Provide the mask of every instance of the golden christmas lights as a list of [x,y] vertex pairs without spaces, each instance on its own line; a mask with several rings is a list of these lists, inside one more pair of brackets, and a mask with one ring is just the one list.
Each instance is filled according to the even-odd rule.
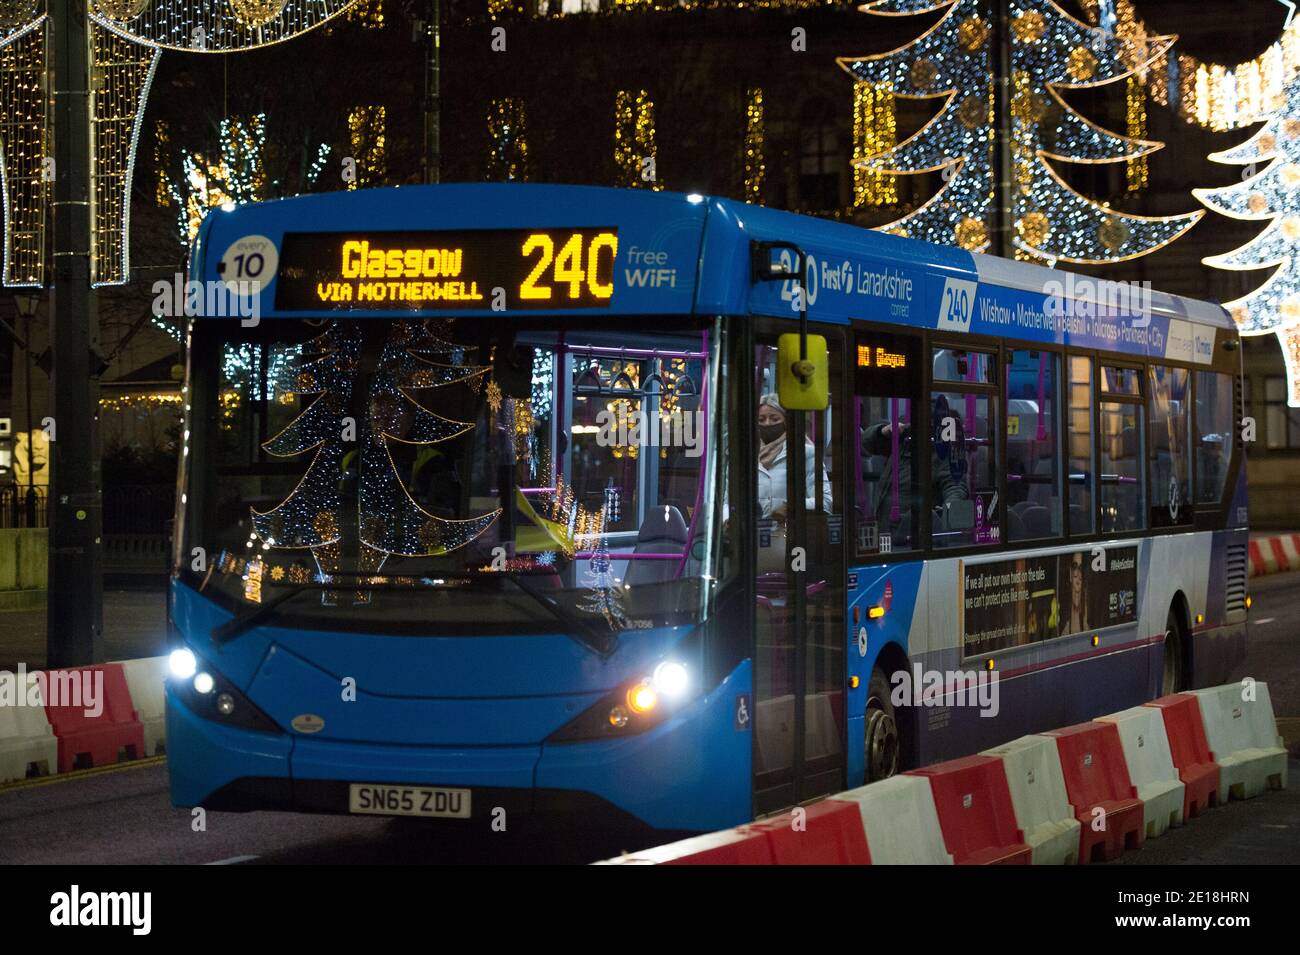
[[[44,285],[45,205],[52,170],[47,155],[46,97],[44,91],[46,68],[44,17],[28,22],[20,32],[7,38],[0,52],[0,149],[3,153],[5,180],[4,284],[11,287]],[[8,4],[16,22],[22,19],[20,6]]]
[[657,167],[656,131],[652,101],[647,90],[627,91],[617,91],[615,103],[614,160],[623,185],[646,188],[658,191],[664,189]]
[[386,108],[380,105],[355,107],[348,115],[348,125],[351,156],[355,163],[355,176],[348,184],[348,190],[383,184],[387,176],[386,127]]
[[149,88],[159,55],[159,50],[129,42],[93,23],[91,29],[95,81],[91,104],[91,162],[93,189],[91,195],[92,236],[91,285],[123,284],[129,280],[129,196],[139,129]]
[[490,181],[526,180],[528,176],[528,148],[523,100],[513,97],[493,98],[489,111],[488,124],[490,143],[486,177]]
[[746,100],[746,130],[743,148],[744,156],[744,198],[746,202],[761,203],[766,169],[764,156],[765,138],[765,122],[763,92],[761,88],[752,88],[747,91]]
[[897,144],[896,121],[894,97],[888,84],[859,81],[854,84],[854,207],[860,209],[865,207],[890,205],[898,202],[897,178],[889,173],[873,169],[859,162],[863,159],[889,151]]

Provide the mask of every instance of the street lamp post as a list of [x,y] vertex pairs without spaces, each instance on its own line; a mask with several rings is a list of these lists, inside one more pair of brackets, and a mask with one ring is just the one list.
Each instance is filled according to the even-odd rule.
[[84,665],[97,660],[102,630],[102,514],[98,438],[98,378],[101,372],[96,309],[91,286],[89,25],[86,0],[65,0],[50,5],[55,161],[53,191],[53,285],[51,297],[51,369],[50,414],[54,424],[47,458],[50,474],[47,508],[49,529],[47,658],[49,667]]

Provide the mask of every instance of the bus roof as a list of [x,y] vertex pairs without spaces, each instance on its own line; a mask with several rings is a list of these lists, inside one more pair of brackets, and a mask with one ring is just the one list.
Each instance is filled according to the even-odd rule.
[[807,254],[807,305],[810,320],[838,323],[865,320],[1208,362],[1217,329],[1232,335],[1235,325],[1221,306],[1049,268],[922,242],[841,223],[714,197],[636,189],[515,183],[414,186],[315,194],[249,205],[207,215],[192,251],[191,278],[213,283],[228,281],[252,260],[266,269],[261,278],[260,317],[274,318],[335,311],[358,317],[420,314],[467,315],[487,312],[621,315],[750,314],[797,317],[797,297],[790,282],[752,282],[750,248],[753,241],[793,243]]

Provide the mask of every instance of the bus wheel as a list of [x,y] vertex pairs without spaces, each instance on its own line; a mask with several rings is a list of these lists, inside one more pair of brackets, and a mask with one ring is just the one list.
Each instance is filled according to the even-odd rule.
[[865,782],[869,783],[892,776],[898,771],[900,746],[898,726],[890,696],[890,688],[883,672],[878,669],[874,669],[869,682],[865,718]]
[[1181,622],[1177,613],[1171,608],[1167,617],[1163,656],[1162,679],[1161,694],[1167,695],[1179,692],[1183,689],[1183,639]]

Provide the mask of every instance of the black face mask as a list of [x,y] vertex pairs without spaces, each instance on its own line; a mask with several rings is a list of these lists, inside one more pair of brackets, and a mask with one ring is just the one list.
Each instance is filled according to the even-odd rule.
[[785,433],[785,426],[783,422],[778,424],[762,424],[758,425],[758,432],[761,439],[764,444],[770,443],[776,440]]

